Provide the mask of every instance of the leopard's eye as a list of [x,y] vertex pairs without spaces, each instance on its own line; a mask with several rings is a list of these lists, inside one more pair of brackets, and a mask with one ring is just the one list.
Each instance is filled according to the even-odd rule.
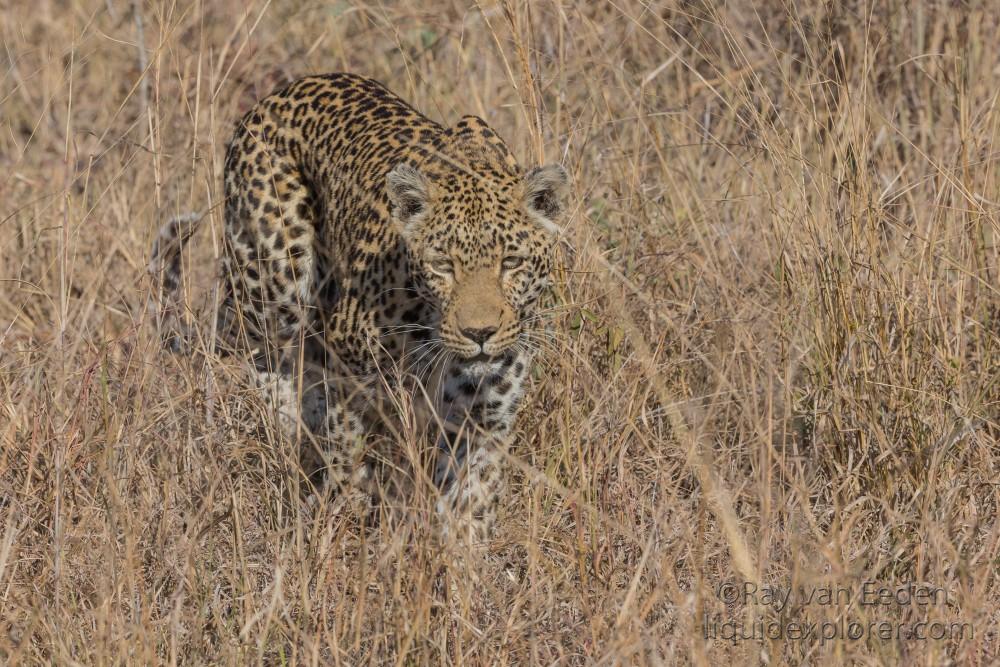
[[451,275],[453,272],[453,264],[451,260],[446,258],[437,258],[439,259],[430,260],[428,263],[433,272],[443,275]]
[[514,270],[518,268],[523,265],[524,261],[524,257],[514,256],[506,256],[502,261],[502,269],[506,271]]

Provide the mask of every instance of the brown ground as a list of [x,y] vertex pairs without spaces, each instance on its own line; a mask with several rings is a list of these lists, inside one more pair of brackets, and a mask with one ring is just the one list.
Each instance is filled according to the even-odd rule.
[[[0,661],[31,664],[761,664],[996,664],[1000,659],[1000,332],[997,15],[988,3],[820,1],[413,2],[172,0],[6,0],[0,11]],[[144,314],[146,254],[158,225],[174,212],[213,208],[189,255],[189,299],[196,322],[207,323],[220,225],[220,160],[233,122],[258,97],[300,74],[347,69],[377,77],[439,121],[479,113],[505,135],[524,162],[562,160],[575,180],[553,317],[558,336],[537,372],[536,395],[525,411],[501,528],[482,561],[436,545],[427,497],[417,497],[400,519],[365,529],[347,513],[299,513],[291,447],[281,443],[228,362],[160,353]],[[929,596],[862,606],[865,584],[892,587],[914,581],[934,588]],[[725,622],[780,624],[782,639],[729,640]],[[782,610],[742,583],[798,592]],[[789,623],[825,623],[802,640]]]

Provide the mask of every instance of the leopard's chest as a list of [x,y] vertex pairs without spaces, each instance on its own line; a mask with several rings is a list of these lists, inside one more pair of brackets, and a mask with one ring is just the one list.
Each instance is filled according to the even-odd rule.
[[453,424],[471,423],[488,434],[503,435],[509,431],[519,401],[524,392],[526,371],[529,360],[524,352],[511,352],[501,360],[474,364],[455,362],[443,373],[437,406],[439,414],[447,421]]

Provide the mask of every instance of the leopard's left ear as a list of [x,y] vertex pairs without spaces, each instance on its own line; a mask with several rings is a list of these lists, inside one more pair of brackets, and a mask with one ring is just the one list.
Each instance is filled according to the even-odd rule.
[[524,201],[530,215],[540,226],[553,233],[557,233],[561,230],[555,222],[564,207],[565,199],[569,189],[569,180],[566,170],[559,164],[549,164],[532,169],[525,175],[524,186]]
[[429,198],[429,189],[428,182],[420,171],[416,167],[402,162],[386,175],[386,187],[391,206],[391,214],[399,232],[408,240],[412,237],[424,215],[428,206]]

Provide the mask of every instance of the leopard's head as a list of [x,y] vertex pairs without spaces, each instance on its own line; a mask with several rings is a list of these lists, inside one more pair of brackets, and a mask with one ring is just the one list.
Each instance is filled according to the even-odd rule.
[[484,369],[500,361],[520,344],[525,344],[536,315],[539,298],[550,283],[554,245],[559,233],[558,223],[569,181],[563,167],[553,164],[522,171],[501,139],[479,118],[466,117],[447,132],[420,163],[400,163],[387,175],[387,189],[394,221],[406,245],[417,291],[436,308],[440,316],[438,332],[442,345],[471,367]]

